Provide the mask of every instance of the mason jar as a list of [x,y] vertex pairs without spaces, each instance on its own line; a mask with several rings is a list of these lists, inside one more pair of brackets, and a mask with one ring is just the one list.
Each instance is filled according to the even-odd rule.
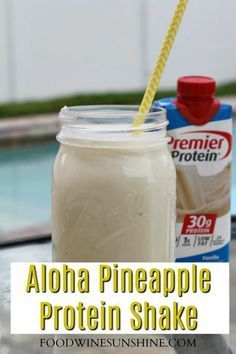
[[53,171],[52,216],[53,261],[88,262],[94,261],[101,262],[128,261],[126,262],[172,261],[174,256],[176,180],[175,168],[167,146],[168,140],[166,133],[167,120],[165,110],[160,108],[142,117],[143,122],[136,128],[133,123],[138,113],[138,106],[80,106],[76,107],[65,107],[60,111],[61,130],[57,136],[60,146],[55,162]]

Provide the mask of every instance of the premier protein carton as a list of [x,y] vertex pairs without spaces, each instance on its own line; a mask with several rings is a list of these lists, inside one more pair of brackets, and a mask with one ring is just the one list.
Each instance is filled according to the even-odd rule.
[[177,262],[227,262],[229,258],[230,234],[231,230],[230,223],[230,179],[232,136],[232,107],[227,104],[221,104],[215,97],[216,84],[214,79],[202,76],[189,76],[178,79],[178,93],[176,98],[167,98],[154,103],[154,105],[166,108],[169,122],[168,131],[170,138],[169,146],[177,171],[177,208],[175,257]]

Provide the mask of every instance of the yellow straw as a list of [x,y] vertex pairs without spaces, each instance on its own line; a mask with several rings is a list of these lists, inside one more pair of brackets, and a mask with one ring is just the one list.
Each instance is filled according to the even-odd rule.
[[140,107],[139,112],[137,116],[134,121],[133,126],[136,127],[144,123],[146,118],[145,114],[149,112],[158,87],[170,53],[172,48],[179,28],[184,14],[189,0],[179,0],[174,14],[161,49],[159,56],[158,56],[156,64],[152,73]]

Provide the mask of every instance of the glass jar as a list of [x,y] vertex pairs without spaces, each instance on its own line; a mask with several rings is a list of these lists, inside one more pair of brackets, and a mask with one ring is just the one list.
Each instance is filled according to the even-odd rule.
[[61,128],[57,138],[60,143],[60,148],[55,161],[53,173],[52,215],[53,261],[89,262],[142,261],[173,261],[175,234],[175,213],[176,183],[175,168],[167,146],[166,128],[167,124],[166,113],[164,109],[158,108],[145,116],[145,122],[136,128],[132,124],[138,112],[138,106],[84,106],[79,107],[65,107],[60,111]]

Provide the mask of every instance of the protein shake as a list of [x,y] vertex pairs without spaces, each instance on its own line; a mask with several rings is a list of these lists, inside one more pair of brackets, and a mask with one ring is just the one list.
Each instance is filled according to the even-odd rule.
[[139,107],[127,106],[122,107],[118,106],[100,107],[79,107],[63,108],[60,114],[62,128],[57,137],[61,145],[55,162],[53,176],[52,220],[53,242],[53,257],[56,261],[173,261],[175,214],[175,168],[167,146],[166,129],[167,123],[165,110],[160,109],[147,115],[145,123],[138,128],[140,134],[134,136],[132,124]]
[[170,123],[168,127],[168,133],[171,138],[169,147],[176,166],[177,174],[177,214],[176,237],[176,261],[229,261],[230,231],[230,178],[232,135],[232,107],[227,104],[222,104],[214,98],[216,85],[213,78],[198,76],[190,76],[178,79],[178,93],[177,98],[170,98],[161,100],[155,103],[156,106],[167,108],[168,119]]

